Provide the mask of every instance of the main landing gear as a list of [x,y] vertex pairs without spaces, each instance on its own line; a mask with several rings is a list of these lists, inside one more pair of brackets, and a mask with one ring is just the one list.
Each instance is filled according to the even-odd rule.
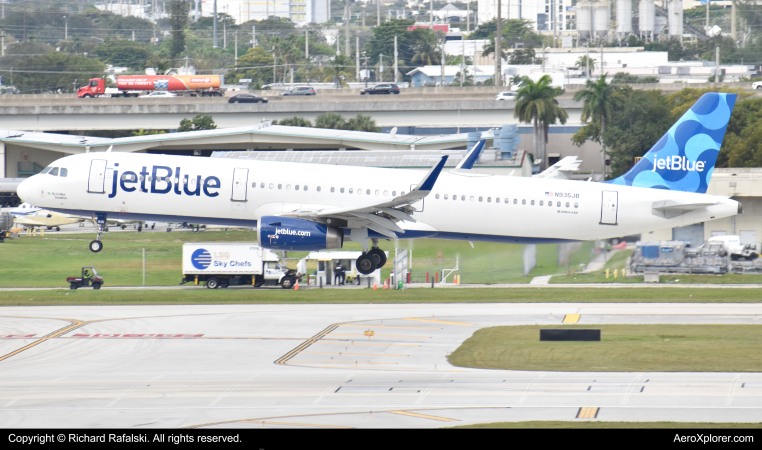
[[373,246],[371,250],[365,253],[358,258],[356,262],[357,271],[364,275],[369,275],[377,269],[383,267],[386,263],[387,259],[386,254],[382,250],[378,248],[378,239],[372,239]]
[[104,231],[106,231],[105,225],[106,225],[106,214],[97,214],[94,220],[98,229],[96,239],[89,243],[89,248],[91,252],[95,253],[99,252],[103,249],[103,245],[100,239]]

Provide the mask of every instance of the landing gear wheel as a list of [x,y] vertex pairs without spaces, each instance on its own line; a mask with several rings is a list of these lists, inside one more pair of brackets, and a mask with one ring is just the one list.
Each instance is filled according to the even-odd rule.
[[96,253],[100,252],[103,248],[103,243],[99,240],[92,240],[89,245],[89,250],[90,248],[91,252]]
[[199,232],[199,227],[193,227],[193,232]]
[[55,231],[58,231],[56,232],[60,231],[60,227],[56,226],[55,229]]
[[284,277],[281,281],[281,287],[284,289],[292,289],[295,283],[295,279],[293,277],[287,276],[288,277]]
[[93,289],[95,290],[99,290],[101,288],[101,284],[99,283],[94,283],[93,285]]
[[138,226],[137,231],[138,232],[142,232],[142,226]]
[[372,248],[367,254],[373,258],[376,264],[376,268],[380,268],[384,266],[387,262],[387,258],[385,252],[378,248]]
[[219,281],[216,277],[212,277],[208,279],[207,278],[206,287],[209,289],[215,289],[219,287]]
[[357,271],[364,275],[368,275],[375,271],[377,267],[375,260],[370,254],[367,253],[362,255],[357,259],[356,263]]
[[167,230],[167,232],[170,232],[171,230],[172,229],[168,227]]

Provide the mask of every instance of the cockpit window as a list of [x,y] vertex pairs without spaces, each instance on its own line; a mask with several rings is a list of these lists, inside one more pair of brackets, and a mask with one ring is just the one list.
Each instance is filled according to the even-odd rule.
[[55,167],[48,172],[48,174],[54,176],[58,176],[59,170],[59,168]]
[[68,173],[68,170],[65,168],[61,168],[60,171],[59,176],[62,177],[67,177]]
[[47,174],[52,168],[53,167],[47,167],[39,174]]

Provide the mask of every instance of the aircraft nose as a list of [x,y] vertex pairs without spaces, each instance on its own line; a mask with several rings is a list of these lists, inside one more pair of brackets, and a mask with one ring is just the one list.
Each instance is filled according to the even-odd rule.
[[20,199],[24,202],[28,202],[32,199],[33,191],[33,185],[34,181],[30,178],[23,181],[18,185],[17,190],[17,194]]

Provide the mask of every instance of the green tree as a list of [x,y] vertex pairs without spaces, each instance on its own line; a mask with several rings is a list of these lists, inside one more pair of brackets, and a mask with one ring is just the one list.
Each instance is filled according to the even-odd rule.
[[617,88],[606,82],[607,73],[599,77],[597,81],[589,80],[586,81],[585,89],[576,92],[574,96],[575,101],[583,101],[583,106],[581,119],[584,123],[591,119],[598,121],[599,125],[600,133],[597,137],[593,136],[593,138],[602,144],[602,161],[601,172],[605,177],[606,171],[606,156],[605,143],[600,137],[606,133],[606,125],[607,119],[611,117],[613,113],[614,102],[612,97]]
[[169,52],[170,59],[177,59],[182,55],[185,50],[185,29],[189,21],[190,3],[182,0],[170,0],[169,4],[170,11],[171,41]]
[[95,54],[104,62],[117,66],[125,66],[137,70],[145,69],[148,60],[152,55],[151,47],[147,44],[128,40],[118,40],[116,41],[108,41],[95,49]]
[[239,69],[230,72],[226,75],[226,79],[231,79],[235,84],[241,79],[251,79],[262,84],[274,82],[272,67],[274,60],[273,56],[264,48],[260,46],[258,47],[250,48],[244,55],[240,56],[236,64]]
[[164,134],[167,132],[164,130],[149,130],[139,129],[141,130],[133,131],[131,134],[134,136],[140,136],[151,135]]
[[377,127],[375,121],[369,116],[359,114],[356,116],[348,120],[345,129],[349,130],[371,132],[379,132],[381,131],[379,127]]
[[431,65],[441,65],[441,54],[437,37],[435,33],[430,32],[428,33],[420,34],[420,38],[416,43],[413,48],[414,53],[411,59],[411,63],[418,66]]
[[587,55],[581,55],[575,63],[576,66],[583,70],[589,69],[590,72],[586,75],[589,76],[595,70],[596,64],[596,59],[591,58]]
[[532,123],[534,135],[534,154],[535,160],[540,160],[540,166],[543,171],[547,161],[545,150],[548,138],[548,127],[558,121],[565,123],[568,117],[566,111],[558,105],[557,97],[563,93],[563,89],[551,86],[552,79],[548,75],[544,75],[536,82],[525,76],[517,93],[514,110],[514,116],[526,123]]
[[332,112],[328,112],[320,115],[316,118],[315,125],[316,128],[334,129],[340,130],[346,128],[346,121],[343,116],[337,113]]
[[106,66],[96,59],[91,59],[85,56],[69,54],[53,51],[43,55],[24,58],[14,70],[14,85],[22,93],[37,93],[61,91],[69,92],[74,89],[75,81],[78,87],[86,84],[88,79],[102,76]]
[[400,59],[409,60],[411,56],[409,48],[413,40],[412,33],[406,29],[416,22],[413,20],[393,20],[382,23],[380,26],[373,28],[373,35],[363,47],[364,52],[369,59],[369,65],[374,65],[378,63],[380,53],[387,57],[394,54],[394,40],[395,34],[398,38],[398,50]]
[[201,130],[212,130],[217,128],[211,116],[203,114],[197,114],[192,120],[186,119],[182,119],[179,127],[176,132],[198,131]]
[[312,127],[312,124],[309,120],[299,116],[295,116],[278,121],[278,125],[288,126],[303,127]]
[[541,62],[540,59],[535,57],[535,50],[532,48],[527,48],[525,49],[516,49],[510,54],[508,59],[508,63],[514,65],[524,65],[537,64]]

